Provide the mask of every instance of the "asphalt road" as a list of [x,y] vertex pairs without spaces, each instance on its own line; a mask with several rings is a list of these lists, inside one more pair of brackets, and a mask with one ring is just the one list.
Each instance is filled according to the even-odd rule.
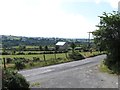
[[117,88],[118,86],[118,77],[114,75],[110,75],[106,73],[101,73],[98,69],[98,65],[105,57],[106,59],[106,55],[95,56],[97,57],[88,58],[83,60],[71,62],[62,64],[49,66],[45,67],[37,68],[29,70],[18,71],[28,80],[31,84],[34,83],[40,83],[40,85],[33,87],[44,88]]

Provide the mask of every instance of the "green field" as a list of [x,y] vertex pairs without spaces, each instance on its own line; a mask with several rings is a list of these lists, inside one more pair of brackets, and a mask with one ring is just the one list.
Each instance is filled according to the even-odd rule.
[[[39,46],[26,46],[26,48],[39,48]],[[16,49],[20,47],[18,46],[14,46],[11,48],[16,48]]]
[[[37,57],[41,59],[42,61],[43,59],[43,54],[36,55],[34,54],[32,55],[2,55],[2,58],[19,58],[24,57],[22,58],[30,59],[30,60],[34,58],[32,57]],[[45,54],[47,60],[48,59],[55,58],[54,54]],[[61,54],[56,54],[57,57],[61,58],[65,58],[65,53],[59,53]]]

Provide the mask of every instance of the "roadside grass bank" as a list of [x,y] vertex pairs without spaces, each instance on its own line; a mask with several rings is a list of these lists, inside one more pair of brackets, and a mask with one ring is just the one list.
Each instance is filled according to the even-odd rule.
[[40,82],[33,82],[35,83],[30,84],[30,89],[31,87],[34,88],[40,86]]
[[108,68],[107,65],[104,64],[104,60],[103,60],[98,67],[99,67],[99,71],[105,73],[117,75],[120,75],[120,74],[116,73]]

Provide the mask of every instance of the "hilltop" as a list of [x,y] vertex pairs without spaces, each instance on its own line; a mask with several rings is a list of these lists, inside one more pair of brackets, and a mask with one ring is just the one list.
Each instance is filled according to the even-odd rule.
[[19,36],[5,35],[0,35],[1,39],[0,37],[0,40],[2,40],[2,43],[3,47],[8,47],[9,44],[9,47],[23,45],[33,45],[31,46],[35,45],[33,46],[39,46],[39,45],[43,46],[48,45],[52,46],[53,45],[57,42],[60,41],[68,42],[69,43],[74,42],[79,44],[82,43],[87,43],[88,41],[88,39],[77,39],[65,38],[61,38],[49,37],[51,38],[45,37],[31,37]]

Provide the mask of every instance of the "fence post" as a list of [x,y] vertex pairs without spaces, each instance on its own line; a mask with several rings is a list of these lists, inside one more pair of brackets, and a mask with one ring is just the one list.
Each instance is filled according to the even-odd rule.
[[47,65],[45,54],[45,51],[43,55],[44,61],[46,64]]
[[6,69],[5,58],[3,58],[4,68],[5,69]]

